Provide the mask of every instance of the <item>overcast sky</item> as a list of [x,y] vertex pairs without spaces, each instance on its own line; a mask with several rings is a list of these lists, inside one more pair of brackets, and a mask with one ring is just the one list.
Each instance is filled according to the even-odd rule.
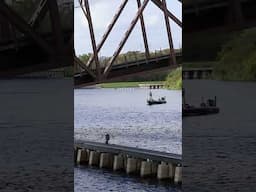
[[[168,41],[164,18],[163,12],[154,4],[150,1],[145,9],[143,13],[146,27],[148,40],[150,51],[168,48]],[[97,44],[99,42],[107,27],[114,15],[117,9],[123,0],[89,0],[95,35]],[[137,0],[129,0],[125,8],[120,16],[111,33],[100,52],[100,56],[112,56],[131,22],[134,17],[137,10]],[[74,15],[74,28],[75,32],[74,36],[75,50],[77,55],[92,52],[92,49],[87,20],[83,14],[81,8],[75,8]],[[122,53],[129,51],[144,51],[144,47],[141,29],[139,19],[135,27],[122,50]],[[182,31],[179,26],[170,20],[171,22],[172,35],[175,48],[181,48],[182,42]],[[167,2],[168,9],[181,20],[182,16],[182,8],[181,3],[176,0],[166,0]],[[78,0],[75,0],[75,7],[78,7]]]

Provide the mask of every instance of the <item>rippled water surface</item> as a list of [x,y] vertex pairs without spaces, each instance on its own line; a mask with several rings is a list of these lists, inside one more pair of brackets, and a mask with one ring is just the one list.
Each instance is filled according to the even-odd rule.
[[[167,104],[148,106],[146,102],[149,93],[149,89],[133,88],[125,89],[79,89],[75,90],[75,139],[81,139],[93,141],[104,142],[104,134],[109,133],[111,138],[110,143],[168,152],[181,154],[181,137],[182,133],[181,126],[181,91],[172,91],[160,89],[152,91],[154,99],[162,96],[166,96]],[[174,191],[179,190],[172,187],[166,187],[158,184],[150,185],[129,177],[123,176],[117,176],[111,173],[102,174],[102,171],[98,170],[85,169],[81,168],[75,168],[75,187],[76,191],[82,191],[86,190],[91,191],[104,191]]]
[[49,191],[56,192],[73,190],[73,156],[71,152],[73,144],[73,100],[73,92],[72,94],[73,83],[72,79],[68,80],[59,80],[21,79],[14,79],[12,80],[0,80],[0,87],[0,157],[0,191],[7,192],[13,191],[17,192],[32,191]]
[[220,109],[220,113],[215,115],[192,117],[187,117],[183,118],[183,150],[183,160],[186,166],[183,170],[183,181],[182,186],[184,191],[196,191],[200,192],[211,191],[244,191],[248,192],[255,191],[256,175],[256,120],[256,109],[255,105],[256,91],[256,83],[248,82],[232,82],[205,80],[191,80],[183,82],[186,88],[187,102],[197,105],[200,103],[202,95],[206,99],[210,97],[217,96],[217,104]]

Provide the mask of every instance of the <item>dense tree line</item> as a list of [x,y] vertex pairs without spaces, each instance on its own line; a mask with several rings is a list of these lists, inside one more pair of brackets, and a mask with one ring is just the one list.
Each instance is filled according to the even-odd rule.
[[[114,65],[116,65],[122,63],[135,61],[140,60],[142,60],[146,58],[146,56],[144,52],[136,51],[127,51],[129,52],[119,54],[114,63]],[[163,55],[165,55],[169,54],[169,49],[165,49],[161,50],[157,50],[154,52],[150,52],[150,57],[155,57]],[[110,57],[101,56],[100,58],[99,56],[99,61],[101,65],[101,66],[105,66],[109,61],[112,58]],[[93,53],[86,53],[88,54],[83,54],[78,57],[85,63],[87,63],[89,59],[92,54]],[[181,51],[181,49],[175,51],[177,51],[177,52]],[[95,63],[94,64],[95,66]]]

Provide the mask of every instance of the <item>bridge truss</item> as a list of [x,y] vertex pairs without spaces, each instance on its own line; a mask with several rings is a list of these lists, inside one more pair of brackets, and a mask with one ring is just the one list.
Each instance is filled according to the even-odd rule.
[[[30,18],[25,18],[24,15],[20,14],[13,8],[13,4],[7,3],[7,1],[2,0],[0,3],[0,57],[1,61],[0,72],[0,77],[7,77],[36,71],[52,69],[67,66],[72,66],[73,62],[73,26],[65,26],[68,32],[64,32],[64,28],[61,22],[60,6],[70,6],[73,14],[73,0],[41,0],[30,2],[32,4],[36,7]],[[51,31],[43,34],[42,33],[39,28],[42,24],[47,14],[50,14],[47,21],[51,27]],[[28,3],[28,1],[24,2],[20,2],[20,6],[23,6],[23,3]]]
[[[122,49],[127,41],[136,24],[137,24],[140,19],[140,23],[142,34],[145,50],[146,63],[148,64],[156,58],[151,58],[149,51],[148,40],[143,13],[145,9],[150,1],[154,4],[163,12],[170,51],[167,59],[163,57],[166,63],[166,61],[172,66],[177,66],[176,55],[173,45],[172,35],[171,30],[170,23],[169,19],[171,19],[180,27],[182,27],[182,22],[168,9],[166,4],[166,0],[143,0],[143,2],[140,0],[136,0],[138,9],[126,31],[115,51],[111,58],[108,61],[105,66],[101,66],[99,60],[99,52],[103,46],[106,41],[119,18],[127,4],[128,0],[123,0],[120,5],[116,11],[105,32],[100,41],[96,43],[94,31],[89,2],[88,0],[78,0],[81,8],[83,12],[88,23],[93,54],[90,57],[87,63],[85,63],[75,56],[75,60],[74,58],[76,68],[81,70],[75,74],[75,84],[79,84],[83,83],[83,76],[84,75],[90,76],[91,80],[84,80],[84,81],[89,82],[89,81],[100,82],[107,81],[105,80],[111,78],[111,72],[114,67],[113,66]],[[95,69],[91,68],[93,63],[95,63]],[[161,64],[155,67],[157,68],[161,68]],[[157,59],[163,59],[161,57]]]

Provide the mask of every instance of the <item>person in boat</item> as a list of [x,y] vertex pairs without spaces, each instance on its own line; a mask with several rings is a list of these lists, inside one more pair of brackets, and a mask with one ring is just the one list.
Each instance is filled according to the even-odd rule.
[[150,90],[149,96],[149,100],[152,101],[153,100],[152,96],[152,92]]

